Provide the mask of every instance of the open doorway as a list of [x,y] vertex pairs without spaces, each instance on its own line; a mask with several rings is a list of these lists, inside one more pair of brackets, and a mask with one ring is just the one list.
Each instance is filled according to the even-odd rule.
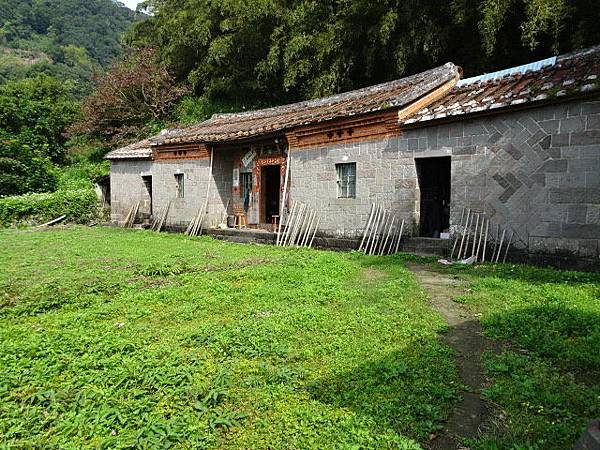
[[451,157],[435,157],[433,158],[419,158],[415,160],[416,164],[420,193],[420,236],[439,238],[441,233],[449,229],[450,207],[451,163]]
[[152,204],[152,176],[150,175],[143,175],[142,178],[146,192],[144,194],[144,201],[147,205],[147,210],[150,215],[154,214],[153,213]]
[[281,182],[280,177],[280,165],[268,165],[262,167],[261,179],[264,217],[265,223],[272,223],[272,217],[275,215],[279,215],[280,187]]

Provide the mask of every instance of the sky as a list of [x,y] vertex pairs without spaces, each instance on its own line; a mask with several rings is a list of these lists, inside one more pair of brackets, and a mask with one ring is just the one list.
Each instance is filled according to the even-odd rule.
[[141,2],[141,0],[119,0],[126,6],[133,10],[136,8],[137,4]]

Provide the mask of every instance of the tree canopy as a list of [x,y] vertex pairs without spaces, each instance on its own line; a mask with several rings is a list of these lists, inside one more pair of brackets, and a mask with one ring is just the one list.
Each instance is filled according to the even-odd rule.
[[34,78],[12,81],[0,86],[0,195],[18,194],[34,191],[38,192],[52,190],[56,184],[56,176],[53,163],[63,163],[65,158],[64,147],[65,140],[64,133],[65,127],[74,120],[78,112],[78,105],[73,100],[68,86],[56,79],[45,75],[39,75]]
[[176,79],[189,81],[197,94],[250,106],[278,103],[320,96],[401,77],[449,61],[462,65],[467,75],[498,69],[597,43],[600,39],[600,13],[593,0],[454,0],[447,2],[431,0],[220,0],[148,0],[144,5],[152,14],[147,20],[135,23],[126,40],[132,45],[156,48],[159,60],[166,63]]

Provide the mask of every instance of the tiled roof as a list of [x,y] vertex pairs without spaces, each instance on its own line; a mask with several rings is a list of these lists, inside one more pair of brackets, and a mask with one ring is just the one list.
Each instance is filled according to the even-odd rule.
[[583,95],[600,95],[600,45],[591,48],[492,74],[461,80],[448,95],[411,115],[401,123],[407,125],[413,124],[418,125],[432,120],[443,119],[451,119],[455,116],[459,116],[551,101],[557,101]]
[[268,135],[304,125],[314,124],[334,119],[394,108],[400,108],[425,95],[453,78],[458,78],[460,69],[451,62],[442,66],[402,79],[324,98],[248,112],[225,114],[217,114],[207,121],[181,129],[173,129],[160,135],[154,142],[158,144],[168,144],[188,142],[200,142],[211,143],[240,140],[262,135]]
[[110,160],[121,159],[150,159],[152,156],[152,150],[151,145],[152,143],[151,138],[149,138],[112,151],[107,154],[105,158]]

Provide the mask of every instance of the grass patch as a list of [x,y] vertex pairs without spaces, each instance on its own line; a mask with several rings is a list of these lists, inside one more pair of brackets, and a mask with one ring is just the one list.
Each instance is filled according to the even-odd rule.
[[486,367],[494,383],[484,394],[499,406],[499,417],[494,432],[486,439],[474,444],[474,448],[490,449],[562,449],[571,447],[589,420],[600,416],[600,278],[600,274],[561,271],[518,265],[503,264],[468,267],[450,267],[441,269],[469,281],[470,293],[457,299],[479,314],[484,331],[488,336],[509,342],[513,348],[498,356],[490,355],[486,356]]
[[417,448],[431,433],[440,430],[460,388],[450,351],[436,339],[444,325],[440,317],[427,307],[427,300],[403,264],[403,257],[368,257],[363,255],[239,245],[209,239],[115,229],[74,227],[42,232],[0,231],[0,255],[5,262],[0,271],[0,364],[4,371],[0,386],[0,441],[13,447],[106,448],[174,447],[182,448]]

